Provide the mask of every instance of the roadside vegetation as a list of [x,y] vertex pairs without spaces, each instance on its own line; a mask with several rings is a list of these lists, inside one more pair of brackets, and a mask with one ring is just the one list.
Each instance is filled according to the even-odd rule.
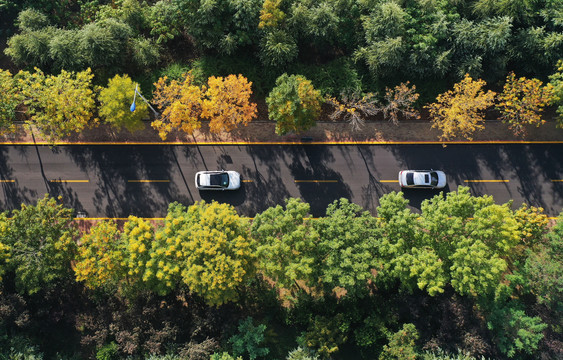
[[[86,229],[80,228],[71,211],[51,197],[0,215],[0,359],[257,359],[307,360],[312,359],[555,359],[563,356],[562,216],[550,223],[543,210],[524,205],[513,211],[511,204],[497,205],[490,196],[474,197],[465,187],[423,202],[420,215],[411,211],[401,192],[382,196],[376,217],[343,198],[328,206],[325,217],[311,219],[309,205],[296,198],[247,220],[228,204],[198,202],[194,205],[170,204],[165,220],[157,223],[133,217],[124,222],[101,221]],[[518,136],[546,122],[546,109],[553,110],[559,127],[563,127],[563,2],[559,0],[435,0],[0,0],[0,133],[16,133],[16,121],[24,121],[52,143],[100,124],[133,132],[144,129],[147,119],[163,140],[178,130],[190,135],[205,124],[211,132],[228,132],[257,119],[274,121],[279,136],[306,131],[323,117],[347,122],[358,132],[366,121],[389,121],[400,127],[403,120],[422,119],[441,131],[440,140],[471,138],[491,116],[501,120]],[[135,93],[135,88],[151,102],[156,114]],[[136,96],[136,111],[129,110]]]
[[382,197],[375,217],[344,198],[329,205],[324,217],[312,219],[306,202],[292,198],[249,219],[240,216],[231,205],[202,201],[190,206],[172,203],[164,220],[153,222],[131,216],[126,222],[99,221],[88,229],[79,230],[71,211],[49,197],[0,215],[0,343],[1,355],[10,359],[33,355],[37,358],[133,358],[241,359],[469,359],[484,356],[494,359],[557,358],[561,353],[561,329],[563,298],[561,251],[563,220],[561,216],[551,224],[541,209],[524,205],[513,211],[510,203],[497,205],[490,196],[473,197],[467,187],[423,201],[420,214],[412,213],[402,193],[390,193]]
[[150,113],[153,127],[164,140],[173,130],[191,133],[208,121],[212,132],[230,131],[257,118],[277,122],[276,131],[279,135],[308,130],[321,116],[348,122],[359,132],[364,122],[386,119],[399,125],[402,120],[422,117],[441,131],[440,139],[471,138],[475,131],[482,130],[484,117],[501,119],[515,134],[525,136],[527,128],[545,124],[544,109],[550,106],[558,110],[557,121],[562,124],[561,65],[563,50],[563,4],[557,0],[492,2],[485,0],[448,1],[338,0],[218,0],[74,0],[70,1],[4,0],[0,3],[0,35],[4,43],[0,80],[0,126],[4,133],[14,132],[13,120],[28,121],[48,139],[54,141],[101,123],[133,131],[142,129],[149,115],[140,99],[135,115],[128,114],[136,84],[159,111],[158,115]]

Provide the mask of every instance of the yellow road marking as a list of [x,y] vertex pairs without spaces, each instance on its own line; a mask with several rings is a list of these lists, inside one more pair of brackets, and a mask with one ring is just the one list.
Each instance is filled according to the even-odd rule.
[[396,180],[379,180],[379,182],[384,183],[397,183],[400,181]]
[[60,180],[54,179],[56,180],[50,180],[50,182],[55,183],[87,183],[90,181],[88,180]]
[[14,180],[0,180],[0,183],[13,183],[16,181]]
[[148,183],[152,182],[163,183],[168,183],[171,181],[169,180],[128,180],[128,182],[133,183]]
[[552,182],[563,182],[563,180],[561,179],[551,179]]
[[464,182],[468,183],[473,182],[477,183],[494,182],[498,182],[507,183],[510,181],[508,180],[464,180]]
[[242,180],[242,182],[253,182],[253,180]]
[[336,183],[339,181],[337,180],[294,180],[295,183]]

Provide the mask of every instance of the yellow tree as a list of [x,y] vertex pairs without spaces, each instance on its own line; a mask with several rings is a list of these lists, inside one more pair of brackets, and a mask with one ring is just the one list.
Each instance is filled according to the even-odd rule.
[[189,134],[201,127],[200,117],[202,112],[203,93],[201,88],[193,84],[193,77],[191,73],[187,73],[184,80],[180,82],[176,80],[168,81],[167,77],[161,78],[154,84],[156,88],[153,94],[153,100],[162,111],[160,118],[152,122],[151,126],[158,131],[161,138],[165,140],[169,133],[177,129],[179,129]]
[[498,96],[498,108],[501,113],[501,118],[503,122],[508,123],[510,128],[517,135],[525,134],[525,125],[534,125],[538,127],[546,122],[541,116],[544,107],[549,104],[553,96],[553,88],[551,84],[544,85],[539,79],[528,79],[524,77],[517,78],[512,71],[507,77],[503,90]]
[[[8,261],[10,257],[10,248],[8,244],[4,244],[0,238],[0,284],[2,281],[2,276],[4,273],[6,269],[6,264]],[[3,233],[8,223],[8,221],[7,217],[3,214],[1,215],[0,216],[0,233]]]
[[211,76],[208,80],[208,84],[202,104],[202,117],[206,118],[210,120],[210,131],[215,133],[223,131],[229,132],[235,128],[237,124],[242,124],[246,126],[257,114],[257,108],[256,104],[250,101],[252,83],[240,74],[238,76],[234,75],[230,75],[224,78]]
[[485,81],[481,80],[474,81],[467,73],[463,80],[454,85],[454,89],[439,95],[436,102],[427,106],[432,120],[432,127],[437,128],[441,131],[440,140],[446,141],[456,137],[461,136],[471,140],[474,131],[483,129],[484,114],[483,111],[492,105],[495,97],[495,93],[491,91],[484,92]]
[[25,97],[25,103],[28,107],[31,118],[31,123],[36,125],[39,132],[50,141],[67,136],[75,132],[79,132],[96,123],[98,119],[93,119],[92,115],[95,109],[95,96],[92,86],[93,75],[90,69],[79,72],[68,72],[63,69],[59,75],[46,75],[36,67],[34,73],[21,71],[17,74],[18,84],[22,88],[22,92]]
[[159,290],[164,294],[178,279],[194,293],[200,295],[209,305],[218,305],[238,299],[238,288],[254,275],[255,247],[250,237],[247,222],[239,216],[231,205],[214,202],[209,204],[202,201],[187,208],[180,204],[174,203],[170,205],[164,227],[157,232],[155,245],[151,256],[152,273],[157,281],[161,281]]
[[258,26],[260,29],[267,28],[275,28],[286,18],[286,14],[280,9],[282,0],[265,0],[263,4],[262,10],[260,12],[260,22]]
[[136,108],[133,113],[130,109],[130,105],[135,93],[135,87],[139,85],[134,83],[129,76],[125,75],[124,76],[116,75],[108,81],[108,86],[100,91],[99,98],[100,105],[99,114],[106,122],[117,128],[124,127],[131,132],[144,129],[144,125],[142,120],[148,117],[148,107],[146,103],[142,101],[136,101]]
[[0,69],[0,134],[15,131],[15,127],[13,123],[15,119],[16,107],[21,104],[23,100],[23,96],[19,90],[15,81],[11,73],[7,70]]
[[115,285],[123,275],[123,254],[120,241],[121,235],[115,222],[111,221],[103,221],[92,227],[90,231],[81,238],[78,245],[78,252],[75,260],[74,269],[77,281],[83,281],[86,287],[93,289]]
[[126,273],[125,278],[127,287],[135,288],[140,287],[147,287],[151,289],[153,286],[152,281],[154,280],[153,273],[151,269],[151,250],[154,237],[154,229],[150,222],[134,216],[130,216],[128,221],[125,223],[122,237],[123,241],[123,259],[122,264],[126,269]]

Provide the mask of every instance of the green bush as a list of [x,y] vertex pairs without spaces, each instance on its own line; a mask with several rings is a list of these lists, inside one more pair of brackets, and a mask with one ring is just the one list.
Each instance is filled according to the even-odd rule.
[[330,95],[336,97],[343,93],[350,93],[361,92],[362,88],[361,80],[357,70],[351,59],[346,57],[342,57],[325,64],[319,65],[310,65],[298,64],[289,71],[300,74],[311,80],[316,89],[320,91],[322,95]]
[[39,30],[50,25],[47,16],[40,11],[30,8],[19,12],[17,20],[18,26],[20,30]]
[[318,355],[315,354],[305,348],[299,347],[289,352],[286,358],[286,360],[317,360],[319,359]]
[[37,346],[32,343],[29,339],[21,336],[14,336],[10,337],[6,336],[0,336],[0,359],[5,360],[43,360],[43,353],[40,352]]
[[96,359],[99,360],[117,360],[118,358],[118,347],[117,343],[113,342],[110,343],[103,346],[97,351],[96,355]]
[[395,333],[389,336],[389,344],[385,345],[379,359],[382,360],[415,360],[418,356],[415,345],[415,341],[418,339],[419,335],[414,324],[404,324],[402,329]]
[[248,359],[252,360],[263,357],[269,354],[269,349],[265,347],[262,347],[264,340],[264,332],[266,329],[266,325],[262,324],[254,327],[252,317],[247,317],[246,319],[239,322],[238,329],[238,333],[229,338],[228,342],[230,345],[235,356],[243,356]]
[[255,66],[258,61],[254,56],[242,54],[238,54],[230,57],[220,56],[202,56],[193,62],[191,68],[194,78],[196,84],[202,85],[207,83],[207,79],[211,76],[227,76],[231,74],[241,74],[253,83],[253,91],[255,94],[262,95],[266,94],[275,84],[276,76],[280,74],[271,69],[265,70],[260,66]]
[[472,356],[468,353],[459,351],[457,354],[451,354],[441,349],[436,350],[438,351],[426,351],[421,354],[420,360],[488,360],[483,357],[476,358]]

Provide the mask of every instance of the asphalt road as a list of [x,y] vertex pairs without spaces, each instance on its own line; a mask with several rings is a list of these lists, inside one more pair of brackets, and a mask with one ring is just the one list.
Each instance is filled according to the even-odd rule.
[[[328,204],[341,197],[348,198],[375,214],[379,198],[386,193],[400,190],[397,180],[398,172],[403,169],[440,169],[446,172],[448,183],[446,191],[454,191],[460,185],[469,186],[474,195],[490,194],[498,204],[513,199],[515,208],[523,203],[543,207],[549,216],[556,217],[563,210],[563,144],[539,144],[449,145],[445,147],[438,145],[306,145],[177,145],[74,145],[53,147],[28,145],[0,146],[0,175],[2,190],[0,197],[0,209],[5,210],[19,208],[21,203],[31,203],[48,192],[53,196],[61,195],[66,206],[85,212],[86,216],[121,218],[133,215],[144,217],[164,217],[169,202],[178,201],[188,205],[202,199],[229,203],[235,206],[241,215],[253,216],[271,206],[283,203],[286,197],[299,197],[310,203],[312,216],[323,216]],[[199,170],[216,170],[222,168],[240,172],[244,181],[239,191],[200,192],[195,188],[194,175]],[[423,201],[439,192],[430,190],[405,190],[405,196],[416,210]]]

